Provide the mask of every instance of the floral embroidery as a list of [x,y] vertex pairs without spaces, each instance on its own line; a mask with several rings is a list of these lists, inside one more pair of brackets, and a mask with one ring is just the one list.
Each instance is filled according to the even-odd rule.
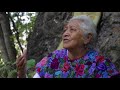
[[103,71],[107,69],[106,65],[104,63],[100,63],[97,67],[99,70],[103,70]]
[[113,75],[117,74],[119,72],[116,69],[115,65],[110,61],[112,60],[107,59],[103,56],[99,56],[98,52],[94,50],[90,49],[89,50],[84,57],[80,58],[81,59],[76,59],[72,61],[70,60],[69,59],[67,55],[67,49],[62,49],[60,50],[56,50],[52,53],[51,53],[46,57],[41,60],[36,66],[36,72],[41,76],[39,77],[48,78],[109,78]]
[[63,72],[67,72],[69,70],[70,66],[67,62],[65,62],[62,69]]
[[51,68],[54,69],[58,69],[58,65],[59,65],[58,59],[55,58],[55,60],[54,58],[51,64]]
[[46,57],[42,59],[40,63],[39,63],[41,67],[45,65],[47,61],[47,57]]
[[103,62],[104,60],[104,56],[96,56],[96,61],[99,62]]
[[96,74],[95,78],[100,78],[102,76],[100,74]]
[[78,75],[82,76],[84,73],[84,68],[85,66],[83,64],[81,65],[76,64],[75,70],[76,72],[77,77]]

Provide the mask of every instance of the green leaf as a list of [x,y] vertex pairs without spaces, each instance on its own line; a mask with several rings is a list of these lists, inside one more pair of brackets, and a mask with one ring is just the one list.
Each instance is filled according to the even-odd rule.
[[31,59],[27,61],[27,68],[29,69],[34,67],[35,65],[35,60],[33,59]]
[[13,71],[8,72],[8,74],[7,78],[17,78],[17,71],[15,70],[11,70]]
[[50,68],[48,68],[49,73],[52,74],[54,73],[54,70]]
[[37,72],[32,71],[27,74],[28,78],[32,78],[35,74]]
[[75,73],[73,72],[75,71],[71,71],[71,76],[73,77]]
[[77,63],[73,62],[71,63],[74,68],[76,65],[76,64]]

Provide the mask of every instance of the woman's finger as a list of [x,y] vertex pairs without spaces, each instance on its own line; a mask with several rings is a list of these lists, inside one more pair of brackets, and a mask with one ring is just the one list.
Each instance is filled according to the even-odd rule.
[[18,56],[17,58],[20,58],[21,54],[19,55]]
[[26,59],[22,62],[24,63],[20,66],[23,68],[25,68],[27,62]]
[[26,66],[26,63],[22,63],[24,64],[20,67],[25,70]]
[[26,67],[26,63],[24,59],[23,59],[21,63],[19,64],[18,69],[19,70],[20,70],[24,71]]
[[16,60],[16,65],[20,65],[19,64],[24,57],[22,56]]
[[23,57],[24,58],[26,59],[26,50],[16,61],[16,63],[19,63]]
[[20,55],[16,61],[17,68],[20,69],[24,69],[27,61],[26,60],[27,50],[24,50],[23,54],[21,56]]
[[25,59],[23,57],[19,63],[18,62],[18,67],[23,65]]

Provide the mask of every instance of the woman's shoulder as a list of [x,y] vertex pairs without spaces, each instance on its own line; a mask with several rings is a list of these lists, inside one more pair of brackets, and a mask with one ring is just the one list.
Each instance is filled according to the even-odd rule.
[[107,58],[106,56],[101,54],[100,51],[99,51],[95,49],[90,49],[88,53],[89,58],[93,58],[92,59],[94,58],[96,62],[103,63],[107,62],[111,62],[111,60],[108,56]]
[[49,54],[48,55],[47,57],[50,58],[48,57],[56,58],[60,58],[64,57],[67,53],[67,49],[59,49],[61,50],[56,50]]
[[85,60],[90,60],[88,61],[92,62],[96,60],[96,56],[100,55],[99,54],[98,51],[97,51],[94,49],[88,49],[88,50],[85,56],[84,57]]
[[101,76],[105,78],[109,76],[110,77],[118,74],[119,72],[119,71],[115,65],[112,61],[112,59],[111,58],[101,54],[99,51],[94,50],[90,50],[88,54],[90,55],[88,55],[91,60],[92,58],[93,62],[94,64],[95,62],[96,68],[96,72],[100,74],[101,74]]
[[91,60],[92,60],[98,63],[101,63],[110,62],[108,63],[112,62],[110,58],[105,56],[106,55],[102,55],[98,50],[94,49],[90,49],[87,54],[86,56]]
[[105,77],[107,77],[109,74],[109,77],[119,74],[119,71],[115,65],[110,58],[100,55],[96,57],[96,64],[97,62],[96,69],[100,72],[102,72],[102,76]]
[[44,76],[46,72],[47,68],[53,68],[51,69],[58,67],[58,58],[65,54],[66,49],[65,51],[65,49],[60,49],[62,50],[56,50],[53,52],[49,54],[41,60],[39,60],[41,61],[36,64],[36,72],[38,73],[40,77],[44,77]]
[[36,66],[41,66],[39,67],[46,65],[49,60],[51,61],[51,59],[58,58],[64,56],[66,53],[66,49],[62,49],[60,50],[56,50],[50,53],[46,56],[39,61],[41,62],[38,62]]

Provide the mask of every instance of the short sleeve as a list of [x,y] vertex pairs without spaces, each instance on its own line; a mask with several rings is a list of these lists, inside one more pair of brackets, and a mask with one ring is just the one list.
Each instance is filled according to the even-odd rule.
[[37,72],[33,77],[34,78],[40,78],[40,77]]
[[101,57],[103,58],[99,58],[97,61],[97,64],[96,69],[97,73],[95,75],[96,78],[109,78],[114,75],[117,75],[118,74],[118,70],[117,69],[110,59],[104,59],[104,57]]

